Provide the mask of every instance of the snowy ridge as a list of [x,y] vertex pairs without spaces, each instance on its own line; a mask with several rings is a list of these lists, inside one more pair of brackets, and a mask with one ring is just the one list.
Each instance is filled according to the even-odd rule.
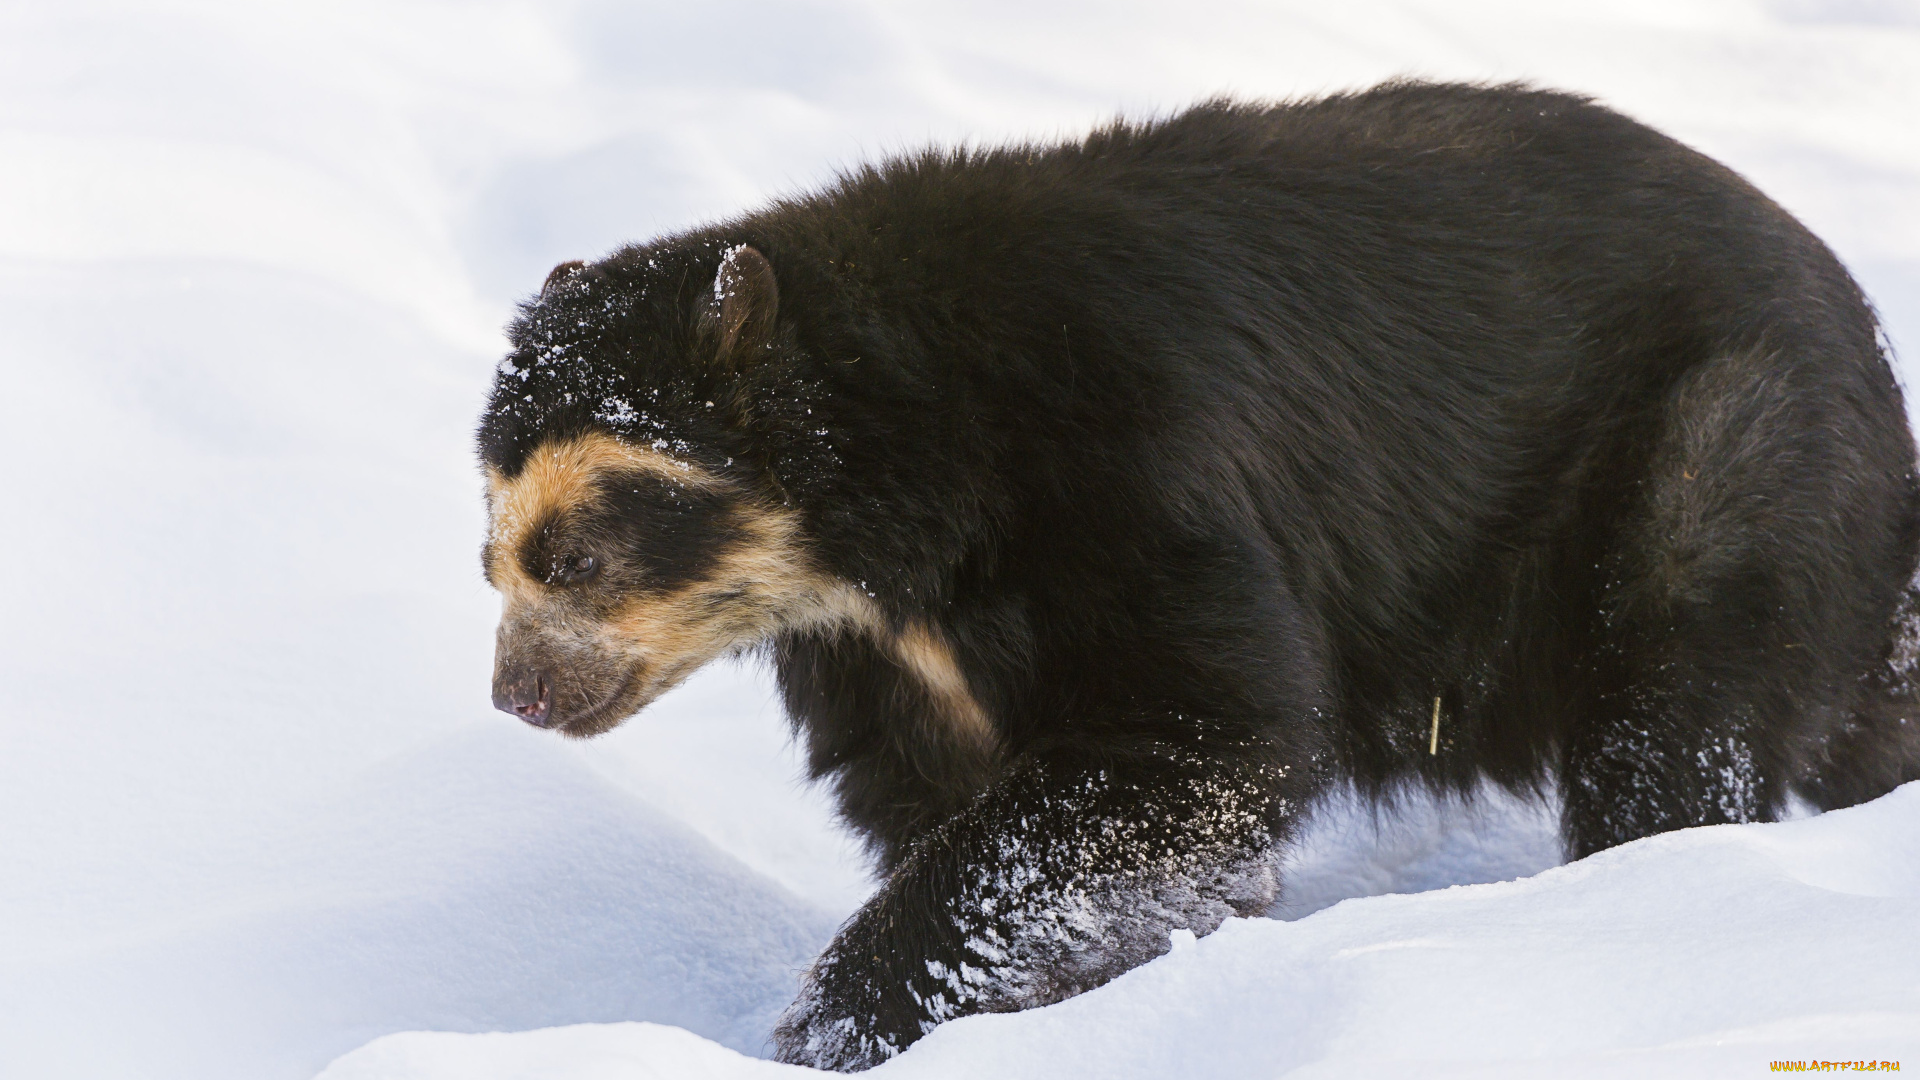
[[[1920,953],[1920,784],[1912,784],[1872,804],[1790,823],[1710,827],[1654,837],[1522,880],[1349,900],[1296,922],[1232,919],[1204,940],[1177,934],[1170,954],[1083,996],[1041,1010],[952,1021],[870,1075],[889,1078],[975,1076],[1054,1078],[1472,1076],[1753,1076],[1780,1059],[1915,1061],[1920,1052],[1920,985],[1911,964]],[[633,1063],[632,1076],[747,1077],[793,1075],[794,1068],[748,1060],[669,1028],[631,1023],[503,1036],[392,1035],[338,1060],[318,1080],[575,1080],[614,1075],[614,1063]]]

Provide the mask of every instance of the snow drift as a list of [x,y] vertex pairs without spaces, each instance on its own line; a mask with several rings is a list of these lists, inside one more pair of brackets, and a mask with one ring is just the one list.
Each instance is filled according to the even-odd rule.
[[[1234,919],[1199,942],[1176,930],[1170,954],[1079,998],[1031,1012],[953,1020],[870,1075],[891,1078],[946,1076],[1152,1078],[1175,1076],[1424,1077],[1752,1076],[1776,1060],[1913,1060],[1920,1051],[1920,986],[1911,965],[1920,952],[1920,784],[1911,784],[1872,804],[1787,823],[1700,828],[1644,840],[1521,880],[1346,901],[1296,922]],[[504,1035],[391,1034],[335,1062],[319,1080],[568,1080],[613,1075],[770,1078],[812,1071],[754,1061],[657,1024],[627,1024]]]

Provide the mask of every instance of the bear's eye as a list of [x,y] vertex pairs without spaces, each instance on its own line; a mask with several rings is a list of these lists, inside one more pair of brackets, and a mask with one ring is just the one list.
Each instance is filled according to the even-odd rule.
[[563,585],[575,584],[591,576],[598,566],[597,561],[590,555],[576,554],[557,559],[551,578],[553,582]]

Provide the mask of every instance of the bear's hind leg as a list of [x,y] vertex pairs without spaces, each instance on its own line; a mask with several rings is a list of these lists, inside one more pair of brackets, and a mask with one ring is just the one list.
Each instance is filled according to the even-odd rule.
[[1569,854],[1575,858],[1646,835],[1696,825],[1773,819],[1808,753],[1856,709],[1867,668],[1884,652],[1884,629],[1911,567],[1911,480],[1887,459],[1886,417],[1875,415],[1870,395],[1834,386],[1849,376],[1843,363],[1794,362],[1777,352],[1746,352],[1705,363],[1682,380],[1664,404],[1660,438],[1636,484],[1599,579],[1596,648],[1589,659],[1587,691],[1576,704],[1562,759],[1563,823]]
[[1920,780],[1920,581],[1910,586],[1892,625],[1886,659],[1867,680],[1862,702],[1843,723],[1820,740],[1803,773],[1794,781],[1794,790],[1821,810],[1837,809],[1872,800],[1907,782]]

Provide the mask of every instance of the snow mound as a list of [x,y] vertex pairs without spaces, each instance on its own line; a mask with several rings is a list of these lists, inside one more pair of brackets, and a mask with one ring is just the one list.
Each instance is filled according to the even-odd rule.
[[676,1080],[690,1076],[720,1080],[757,1080],[820,1074],[814,1070],[742,1056],[681,1029],[645,1022],[575,1025],[511,1034],[456,1035],[438,1032],[405,1032],[384,1037],[332,1064],[317,1080],[383,1080],[387,1078],[458,1078],[462,1080]]
[[[1912,969],[1920,950],[1920,784],[1911,784],[1869,805],[1797,821],[1696,829],[1654,837],[1522,880],[1348,900],[1297,921],[1233,920],[1202,941],[1177,932],[1170,953],[1096,991],[1045,1009],[953,1021],[871,1074],[877,1078],[1265,1076],[1753,1076],[1780,1060],[1920,1060],[1920,983]],[[319,1080],[580,1080],[610,1076],[775,1077],[795,1070],[745,1058],[671,1028],[624,1023],[481,1037],[415,1033],[388,1036],[334,1062]]]
[[[147,1076],[154,1056],[175,1076],[281,1076],[289,1059],[321,1063],[394,1027],[484,1031],[646,1017],[678,1025],[725,1046],[759,1053],[802,968],[829,938],[835,920],[715,848],[697,834],[597,775],[571,747],[502,725],[476,725],[393,758],[322,798],[292,801],[274,821],[256,821],[250,840],[201,849],[199,865],[221,867],[219,892],[173,911],[124,919],[113,938],[93,937],[92,948],[18,946],[0,1000],[7,1016],[34,1021],[0,1058],[19,1057],[19,1075],[52,1075]],[[98,1012],[138,1018],[114,1039],[88,1038],[85,1027]]]

